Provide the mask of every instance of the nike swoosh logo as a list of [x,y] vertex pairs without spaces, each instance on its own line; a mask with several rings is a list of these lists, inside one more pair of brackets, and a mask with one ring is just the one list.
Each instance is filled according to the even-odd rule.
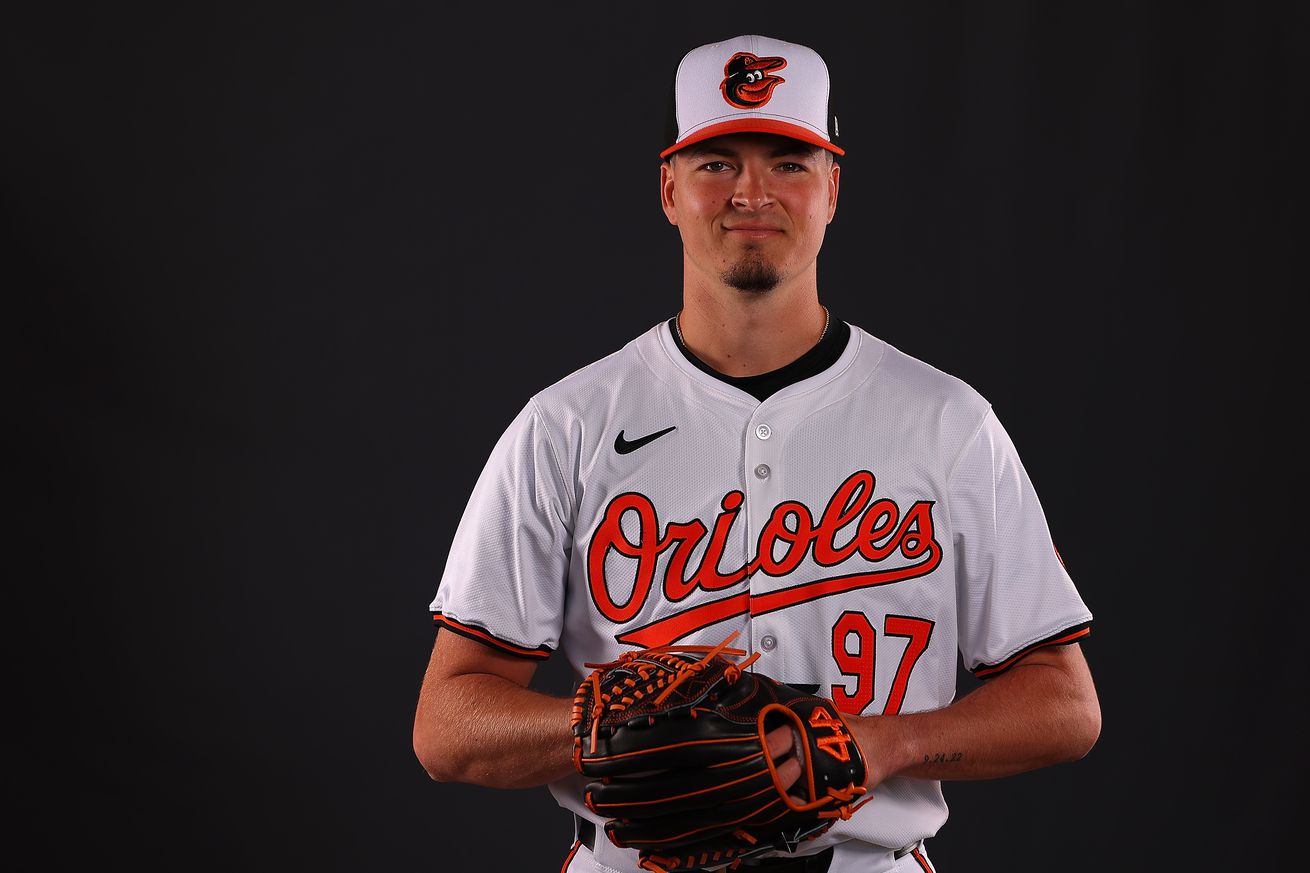
[[614,445],[615,451],[620,454],[628,454],[675,430],[677,426],[671,426],[665,429],[631,441],[625,439],[624,431],[620,431],[615,440]]

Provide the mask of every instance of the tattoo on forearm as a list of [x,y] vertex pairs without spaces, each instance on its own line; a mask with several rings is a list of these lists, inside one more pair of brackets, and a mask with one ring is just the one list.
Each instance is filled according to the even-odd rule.
[[943,764],[956,763],[962,761],[964,756],[963,752],[958,751],[950,753],[939,752],[935,754],[924,754],[923,759],[923,764]]

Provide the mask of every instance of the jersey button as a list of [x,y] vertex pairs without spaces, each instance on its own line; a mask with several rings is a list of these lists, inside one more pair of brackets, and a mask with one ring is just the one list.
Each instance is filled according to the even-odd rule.
[[771,436],[772,432],[770,426],[766,424],[759,424],[756,429],[756,435],[761,440],[768,440]]
[[760,479],[767,479],[770,475],[771,471],[769,466],[766,464],[760,464],[755,467],[754,472],[755,476]]
[[767,651],[771,651],[775,649],[777,644],[776,638],[771,635],[766,635],[761,638],[760,642],[761,648]]

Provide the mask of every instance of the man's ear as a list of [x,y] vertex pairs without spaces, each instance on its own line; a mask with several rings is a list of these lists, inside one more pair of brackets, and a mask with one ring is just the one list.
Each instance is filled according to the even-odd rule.
[[840,174],[840,165],[834,160],[830,166],[828,183],[829,185],[829,201],[827,222],[831,223],[835,214],[838,198]]
[[675,155],[660,164],[660,180],[661,202],[663,210],[670,224],[677,225],[677,220],[674,189],[675,189],[673,165]]

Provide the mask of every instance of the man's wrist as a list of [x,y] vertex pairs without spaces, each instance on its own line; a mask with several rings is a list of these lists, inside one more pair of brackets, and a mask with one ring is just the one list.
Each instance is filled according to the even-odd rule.
[[902,729],[904,720],[896,716],[869,716],[865,717],[846,715],[847,720],[865,759],[867,772],[866,787],[871,788],[906,769],[910,764],[907,740]]

